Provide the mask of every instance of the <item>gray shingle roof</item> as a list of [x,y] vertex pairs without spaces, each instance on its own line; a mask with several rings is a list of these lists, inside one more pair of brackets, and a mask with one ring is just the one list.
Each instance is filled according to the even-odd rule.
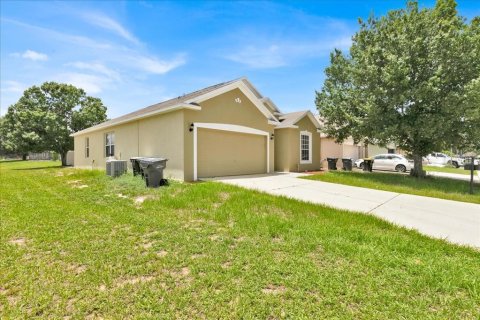
[[309,112],[307,111],[297,111],[299,112],[295,112],[284,114],[282,114],[279,118],[281,122],[282,123],[275,128],[283,128],[292,126],[306,114]]
[[[104,128],[112,126],[116,124],[122,123],[134,118],[157,111],[161,111],[162,110],[185,102],[191,99],[193,99],[207,93],[228,85],[244,78],[240,78],[210,86],[178,97],[155,104],[135,111],[99,124],[86,129],[85,130],[92,131],[96,129]],[[76,133],[81,133],[82,131]]]

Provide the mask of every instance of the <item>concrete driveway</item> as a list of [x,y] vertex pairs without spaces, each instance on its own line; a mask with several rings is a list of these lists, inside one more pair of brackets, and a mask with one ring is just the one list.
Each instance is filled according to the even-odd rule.
[[220,182],[265,192],[274,195],[280,195],[304,201],[331,206],[337,208],[372,214],[395,224],[416,230],[426,235],[444,239],[450,242],[480,248],[480,205],[475,204],[383,191],[311,180],[299,179],[303,174],[289,173],[277,173],[268,175],[257,175],[226,177],[211,179]]

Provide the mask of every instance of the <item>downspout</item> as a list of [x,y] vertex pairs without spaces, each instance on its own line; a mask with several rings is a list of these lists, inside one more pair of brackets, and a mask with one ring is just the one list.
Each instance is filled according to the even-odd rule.
[[137,156],[140,156],[139,151],[139,121],[137,121]]

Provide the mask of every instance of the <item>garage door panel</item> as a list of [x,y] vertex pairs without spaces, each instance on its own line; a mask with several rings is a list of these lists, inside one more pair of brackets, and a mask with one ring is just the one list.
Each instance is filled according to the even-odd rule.
[[256,174],[267,172],[266,145],[266,137],[261,135],[248,134],[208,129],[199,129],[198,134],[198,177],[213,177],[233,175]]

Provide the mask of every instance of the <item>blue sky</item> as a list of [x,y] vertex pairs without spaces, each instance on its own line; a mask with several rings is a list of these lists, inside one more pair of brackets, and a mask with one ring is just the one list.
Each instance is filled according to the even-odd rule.
[[[389,10],[404,7],[405,1],[330,1],[267,2],[253,1],[242,2],[222,1],[207,2],[193,1],[160,2],[140,1],[99,1],[95,2],[63,1],[1,1],[1,74],[1,114],[22,95],[23,90],[46,81],[68,82],[83,88],[91,95],[101,98],[108,108],[108,116],[112,118],[140,108],[214,84],[243,76],[248,77],[262,94],[269,97],[285,112],[314,108],[315,91],[321,88],[324,78],[324,70],[329,61],[329,52],[335,48],[348,49],[351,37],[358,28],[358,17],[367,18],[372,11],[379,16]],[[459,12],[468,19],[480,14],[480,0],[459,1]],[[421,1],[421,6],[432,6],[435,1]]]

